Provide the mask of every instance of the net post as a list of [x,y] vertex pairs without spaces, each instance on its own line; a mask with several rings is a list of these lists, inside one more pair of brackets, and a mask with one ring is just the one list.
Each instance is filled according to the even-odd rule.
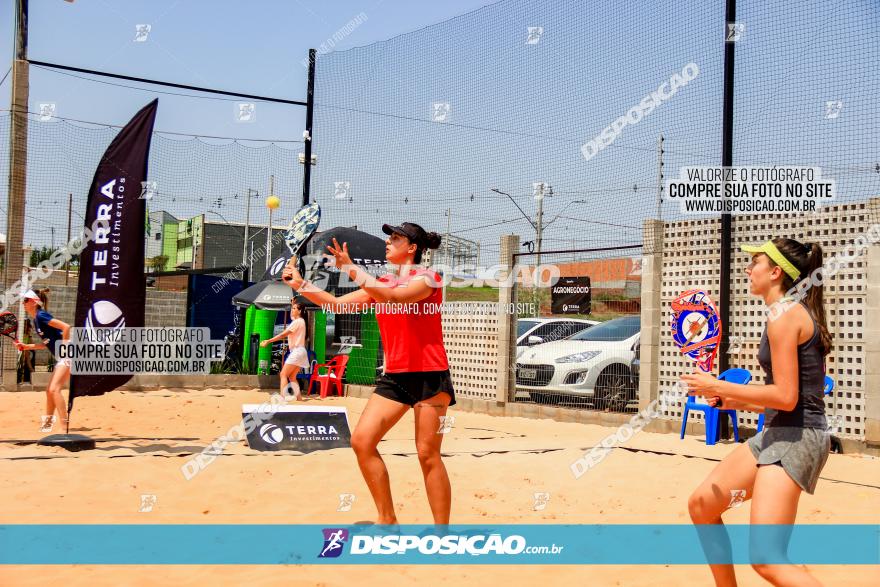
[[[719,374],[729,369],[729,329],[731,281],[730,276],[731,269],[733,217],[730,213],[721,215],[720,254],[719,309],[722,331],[719,347]],[[724,55],[722,129],[722,167],[731,167],[733,154],[734,68],[735,42],[725,42]],[[736,0],[726,0],[725,23],[736,23]],[[725,439],[729,438],[730,432],[727,418],[721,418],[719,436]]]

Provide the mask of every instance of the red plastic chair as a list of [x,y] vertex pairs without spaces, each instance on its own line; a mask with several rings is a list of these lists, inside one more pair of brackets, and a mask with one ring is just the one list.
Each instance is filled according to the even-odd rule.
[[[317,365],[313,370],[309,382],[307,395],[311,395],[313,383],[317,383],[319,387],[320,398],[324,398],[332,391],[331,387],[335,387],[338,396],[344,396],[343,376],[349,357],[348,355],[337,355],[324,364]],[[326,371],[322,373],[322,368]]]

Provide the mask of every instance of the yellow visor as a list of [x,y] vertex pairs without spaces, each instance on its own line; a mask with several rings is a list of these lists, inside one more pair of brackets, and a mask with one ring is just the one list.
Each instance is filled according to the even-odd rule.
[[767,255],[771,259],[790,276],[793,280],[797,280],[800,276],[800,272],[778,249],[772,241],[768,241],[759,246],[750,246],[744,245],[740,247],[742,251],[752,254],[762,253]]

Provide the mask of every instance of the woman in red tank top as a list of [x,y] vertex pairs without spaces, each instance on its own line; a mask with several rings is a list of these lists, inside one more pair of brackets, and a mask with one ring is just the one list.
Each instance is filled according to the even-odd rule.
[[424,249],[437,249],[442,241],[438,235],[412,223],[404,223],[399,226],[384,225],[387,261],[397,267],[397,271],[377,279],[352,262],[345,242],[341,246],[334,240],[328,251],[335,257],[336,266],[361,287],[358,291],[337,297],[304,280],[297,270],[294,258],[284,270],[283,279],[300,294],[325,309],[337,313],[348,313],[375,310],[385,354],[384,370],[352,434],[351,444],[378,511],[377,524],[397,524],[387,468],[376,446],[412,406],[416,423],[415,443],[435,524],[445,525],[449,523],[451,503],[451,485],[439,451],[446,430],[446,411],[455,401],[443,339],[441,323],[442,281],[435,272],[418,266]]

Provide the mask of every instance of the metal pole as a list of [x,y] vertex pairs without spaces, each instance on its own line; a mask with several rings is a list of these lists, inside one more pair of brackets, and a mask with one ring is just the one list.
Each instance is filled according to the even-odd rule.
[[658,183],[657,206],[657,219],[662,221],[662,205],[664,186],[663,187],[664,175],[663,171],[664,163],[664,138],[661,132],[658,141]]
[[315,71],[316,49],[309,49],[309,59],[307,87],[305,133],[304,140],[303,192],[302,203],[303,207],[310,203],[310,184],[312,153],[312,132],[314,105],[314,93]]
[[[67,242],[69,245],[71,238],[72,210],[72,193],[69,193],[68,208],[67,235]],[[70,260],[68,256],[65,271],[65,286],[69,285],[69,280]]]
[[[721,351],[719,359],[719,373],[729,369],[729,322],[731,294],[731,282],[730,278],[731,268],[733,219],[731,214],[722,214],[720,221],[721,226],[720,245],[720,266],[719,301],[720,319],[722,324]],[[735,42],[728,42],[725,39],[723,81],[722,140],[722,166],[729,167],[733,165],[733,126],[734,104],[734,56]],[[736,0],[726,0],[726,8],[725,23],[736,23]],[[728,420],[723,417],[720,434],[724,439],[729,437]]]
[[535,198],[537,202],[536,231],[536,248],[537,252],[536,261],[536,265],[539,266],[541,262],[541,253],[542,233],[543,227],[542,223],[543,215],[543,204],[545,183],[541,182],[538,186]]
[[[192,259],[192,269],[198,268],[197,263],[199,244],[200,233],[199,228],[199,223],[196,224],[193,231],[193,244],[191,249]],[[203,226],[205,216],[204,214],[200,216],[202,220],[202,224]]]
[[265,257],[265,267],[268,271],[270,264],[270,255],[271,237],[272,215],[272,210],[270,207],[269,212],[269,217],[268,221],[269,223],[267,231],[267,249]]
[[535,226],[536,228],[536,250],[537,252],[535,269],[533,277],[533,299],[536,305],[536,310],[540,315],[540,298],[537,284],[539,275],[538,274],[541,263],[541,248],[543,224],[543,208],[544,190],[545,184],[542,182],[537,185],[537,194],[534,196],[537,201],[537,213]]
[[446,245],[445,250],[445,263],[451,266],[450,257],[449,239],[451,231],[451,209],[447,208],[446,212],[447,220],[447,228],[445,238]]
[[[452,266],[450,262],[450,257],[449,240],[451,229],[451,209],[447,208],[446,211],[447,221],[446,234],[444,239],[445,243],[445,258],[444,262],[451,272],[452,270]],[[444,278],[443,283],[443,287],[442,298],[444,302],[446,299],[446,285],[447,279]]]
[[[266,252],[266,270],[268,270],[271,262],[272,246],[272,222],[273,210],[270,206],[269,211],[269,223],[267,229]],[[269,193],[269,197],[274,196],[274,175],[270,175]]]
[[247,265],[247,254],[249,234],[249,222],[250,210],[251,188],[247,188],[246,203],[246,216],[244,232],[243,249],[242,265]]

